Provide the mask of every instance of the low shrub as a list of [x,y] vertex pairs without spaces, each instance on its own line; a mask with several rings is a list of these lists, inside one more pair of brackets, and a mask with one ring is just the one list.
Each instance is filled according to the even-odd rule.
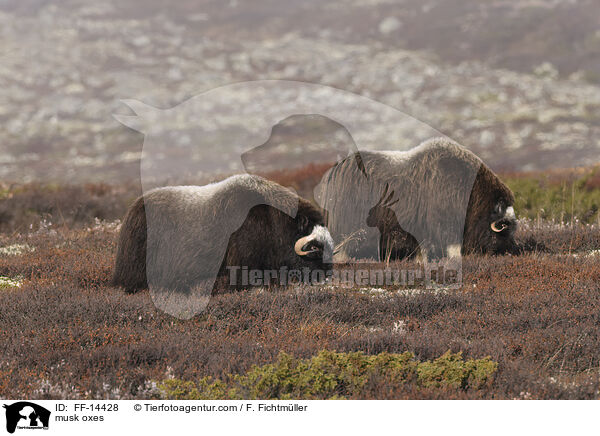
[[385,352],[374,355],[367,355],[361,352],[340,353],[324,350],[310,359],[298,359],[284,352],[280,353],[275,363],[258,366],[254,365],[245,375],[228,375],[225,381],[205,377],[196,382],[177,379],[167,379],[158,385],[166,399],[185,399],[189,400],[208,399],[337,399],[359,397],[367,383],[380,382],[389,386],[407,383],[412,383],[418,388],[477,389],[491,382],[497,369],[497,363],[488,358],[463,360],[461,353],[448,352],[433,361],[419,362],[411,352],[393,354]]

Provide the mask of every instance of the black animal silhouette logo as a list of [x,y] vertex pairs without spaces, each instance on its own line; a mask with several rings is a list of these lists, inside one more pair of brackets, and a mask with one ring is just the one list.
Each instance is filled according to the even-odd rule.
[[366,222],[369,227],[377,227],[380,233],[379,246],[379,260],[386,261],[392,259],[413,258],[417,253],[419,244],[414,236],[402,229],[396,216],[393,206],[399,202],[399,198],[395,198],[395,191],[390,189],[388,184],[386,184],[382,195],[377,204],[370,209]]
[[6,428],[9,433],[14,433],[17,427],[28,429],[48,429],[50,416],[51,412],[43,407],[31,402],[22,401],[24,402],[17,402],[10,405],[2,405],[6,410]]

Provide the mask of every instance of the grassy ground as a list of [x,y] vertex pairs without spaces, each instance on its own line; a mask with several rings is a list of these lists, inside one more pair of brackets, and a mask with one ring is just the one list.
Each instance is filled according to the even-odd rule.
[[[553,223],[536,216],[521,222],[518,238],[529,250],[526,255],[498,257],[476,256],[463,258],[463,286],[457,290],[444,290],[300,287],[276,291],[258,289],[215,296],[204,313],[184,322],[156,310],[147,291],[131,296],[109,286],[118,223],[94,220],[98,215],[109,220],[119,217],[136,190],[111,187],[70,187],[69,196],[60,188],[35,187],[37,195],[30,194],[33,187],[6,188],[0,210],[0,336],[0,397],[8,398],[311,398],[598,398],[600,386],[600,251],[600,227],[577,220]],[[587,198],[585,185],[576,185],[581,198]],[[550,202],[552,213],[567,209]]]

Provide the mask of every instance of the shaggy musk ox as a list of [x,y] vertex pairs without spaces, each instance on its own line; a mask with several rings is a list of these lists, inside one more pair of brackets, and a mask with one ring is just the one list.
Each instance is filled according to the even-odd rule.
[[[508,187],[473,153],[447,139],[434,138],[407,152],[391,151],[363,151],[357,156],[344,159],[331,168],[316,188],[315,197],[326,213],[326,223],[334,239],[342,242],[341,258],[355,258],[394,259],[411,257],[418,253],[432,259],[475,252],[497,254],[515,251],[514,233],[516,229],[516,219],[513,208],[514,198]],[[356,164],[358,160],[362,161],[363,169]]]
[[[242,267],[246,267],[250,270],[278,270],[282,268],[313,271],[317,269],[325,271],[331,268],[333,241],[323,223],[322,215],[317,208],[280,185],[257,176],[237,175],[218,183],[202,186],[178,186],[153,189],[135,201],[125,216],[119,237],[113,283],[130,292],[149,287],[156,290],[190,291],[200,287],[210,294],[217,277],[218,283],[239,287],[248,286],[243,281]],[[230,283],[231,267],[235,268],[235,283]]]

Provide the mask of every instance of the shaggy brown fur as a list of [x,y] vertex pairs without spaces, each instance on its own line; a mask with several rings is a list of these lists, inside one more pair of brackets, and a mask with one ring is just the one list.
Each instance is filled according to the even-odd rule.
[[401,227],[392,208],[399,200],[394,198],[394,191],[388,192],[389,187],[386,186],[384,193],[380,202],[371,209],[367,218],[367,225],[371,227],[377,227],[380,233],[379,244],[379,259],[382,260],[413,258],[418,253],[419,247],[418,241]]
[[[387,151],[360,152],[367,174],[357,167],[357,158],[353,156],[340,161],[326,174],[317,190],[315,197],[325,211],[327,225],[336,242],[354,238],[353,242],[344,245],[341,258],[380,258],[383,253],[392,253],[392,258],[408,257],[415,252],[415,242],[423,254],[430,258],[441,258],[460,251],[464,254],[472,252],[500,253],[513,250],[516,221],[507,210],[515,202],[512,193],[484,163],[470,151],[447,139],[437,138],[428,141],[407,152]],[[378,203],[387,188],[395,194],[387,199],[393,206],[387,207]],[[495,221],[506,225],[503,231],[494,233],[489,225]]]
[[144,204],[144,197],[142,196],[135,200],[125,215],[119,236],[116,260],[112,281],[114,285],[120,286],[129,292],[134,292],[137,290],[147,288],[146,267],[146,249],[147,235],[146,216]]
[[[316,207],[279,185],[256,176],[242,175],[232,177],[216,184],[199,187],[171,187],[155,189],[135,201],[125,216],[120,233],[113,282],[131,292],[146,288],[186,291],[201,284],[212,283],[215,278],[228,278],[227,266],[264,270],[278,269],[285,266],[289,269],[327,270],[331,268],[330,260],[333,244],[329,233],[323,226],[323,217]],[[312,234],[311,255],[299,256],[293,248],[297,240]],[[238,288],[243,285],[239,282],[230,284]],[[228,282],[218,279],[219,285]]]

